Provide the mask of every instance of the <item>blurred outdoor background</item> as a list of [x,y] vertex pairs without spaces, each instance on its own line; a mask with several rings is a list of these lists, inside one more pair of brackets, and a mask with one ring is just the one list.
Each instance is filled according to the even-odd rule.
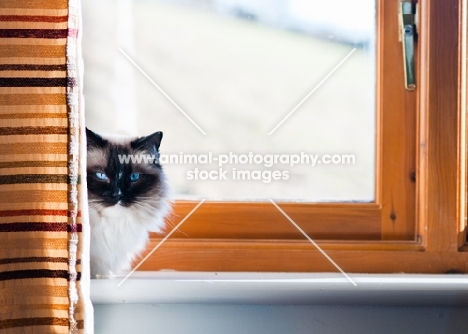
[[[261,165],[225,165],[229,181],[189,181],[186,174],[190,169],[217,170],[218,166],[164,164],[175,198],[183,199],[240,200],[274,200],[315,202],[338,201],[373,201],[375,184],[375,0],[87,0],[82,0],[84,22],[83,49],[85,65],[85,94],[87,126],[98,133],[111,133],[147,135],[159,130],[164,132],[161,154],[215,154],[301,154],[355,154],[356,162],[351,165],[284,166],[278,165],[268,168]],[[290,179],[269,182],[231,180],[231,168],[250,170],[287,170]],[[354,47],[358,49],[272,135],[268,134]],[[208,135],[203,135],[117,48],[121,47]]]

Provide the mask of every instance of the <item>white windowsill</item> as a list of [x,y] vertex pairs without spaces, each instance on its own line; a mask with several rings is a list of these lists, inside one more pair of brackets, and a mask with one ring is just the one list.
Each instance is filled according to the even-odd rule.
[[468,275],[413,275],[403,274],[381,275],[355,274],[350,275],[357,286],[352,285],[343,275],[335,273],[220,273],[198,272],[164,272],[136,272],[118,288],[117,286],[124,277],[118,277],[111,279],[97,279],[91,281],[91,300],[96,304],[140,303],[145,304],[241,304],[348,305],[435,306],[468,306]]

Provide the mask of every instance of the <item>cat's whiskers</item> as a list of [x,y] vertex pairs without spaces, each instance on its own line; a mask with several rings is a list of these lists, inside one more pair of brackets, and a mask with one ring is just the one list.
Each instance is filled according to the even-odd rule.
[[97,209],[97,211],[101,211],[104,207],[104,205],[98,201],[90,203],[89,202],[89,206],[93,208]]
[[[172,213],[166,216],[165,216],[164,220],[167,225],[171,228],[171,230],[175,228],[176,226],[176,222],[175,224],[174,220],[176,217],[176,215]],[[188,237],[188,234],[187,234],[178,228],[177,227],[177,231],[181,233],[187,237]]]
[[161,205],[162,202],[160,198],[154,197],[147,197],[139,196],[135,198],[137,202],[138,201],[142,201],[136,203],[143,204],[148,204],[148,202],[143,200],[147,200],[150,199],[152,204]]
[[156,215],[154,213],[154,208],[143,206],[140,205],[139,208],[140,209],[151,216],[152,216]]
[[[122,273],[129,269],[133,258],[142,255],[137,249],[143,249],[147,240],[148,232],[156,228],[163,229],[165,225],[164,218],[169,210],[170,204],[167,200],[169,191],[167,180],[162,170],[148,167],[139,167],[132,161],[125,165],[121,164],[120,155],[126,155],[155,154],[159,147],[162,136],[162,132],[156,132],[149,136],[136,138],[111,136],[102,137],[87,129],[86,133],[88,154],[87,155],[89,208],[92,241],[90,252],[91,274],[107,275],[113,273]],[[139,179],[140,174],[149,174],[155,177],[144,179],[140,182],[128,184],[118,180]],[[114,195],[117,190],[122,199],[116,204]],[[123,218],[126,224],[116,224]]]
[[[144,205],[144,203],[136,203],[132,204],[132,205],[147,212],[151,214],[154,212],[154,208],[148,205]],[[172,218],[172,214],[171,216],[167,216],[165,217],[165,221],[169,226],[169,227],[173,228],[177,225],[173,222]],[[179,229],[176,230],[188,237],[188,235],[184,232]]]
[[132,206],[134,206],[134,207],[147,212],[148,213],[152,214],[154,210],[154,208],[152,208],[142,204],[143,203],[133,203]]

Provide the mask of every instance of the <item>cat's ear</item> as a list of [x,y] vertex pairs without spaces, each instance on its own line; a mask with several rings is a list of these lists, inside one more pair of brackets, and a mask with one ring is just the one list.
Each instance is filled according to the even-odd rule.
[[86,129],[87,147],[103,147],[106,145],[107,141],[107,140],[104,139],[99,135],[92,131],[87,128]]
[[148,150],[152,152],[159,152],[159,149],[163,134],[160,130],[148,136],[142,137],[137,139],[132,142],[131,143],[132,148],[136,149],[138,148],[142,148]]

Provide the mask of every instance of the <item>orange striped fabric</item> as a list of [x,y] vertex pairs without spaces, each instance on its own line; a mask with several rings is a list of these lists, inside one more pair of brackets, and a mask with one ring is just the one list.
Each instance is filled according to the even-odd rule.
[[0,0],[0,297],[0,333],[92,333],[92,324],[85,325],[85,308],[90,306],[89,297],[82,292],[83,281],[81,266],[82,232],[80,172],[81,168],[80,136],[83,113],[80,104],[79,68],[80,64],[79,43],[79,0]]

